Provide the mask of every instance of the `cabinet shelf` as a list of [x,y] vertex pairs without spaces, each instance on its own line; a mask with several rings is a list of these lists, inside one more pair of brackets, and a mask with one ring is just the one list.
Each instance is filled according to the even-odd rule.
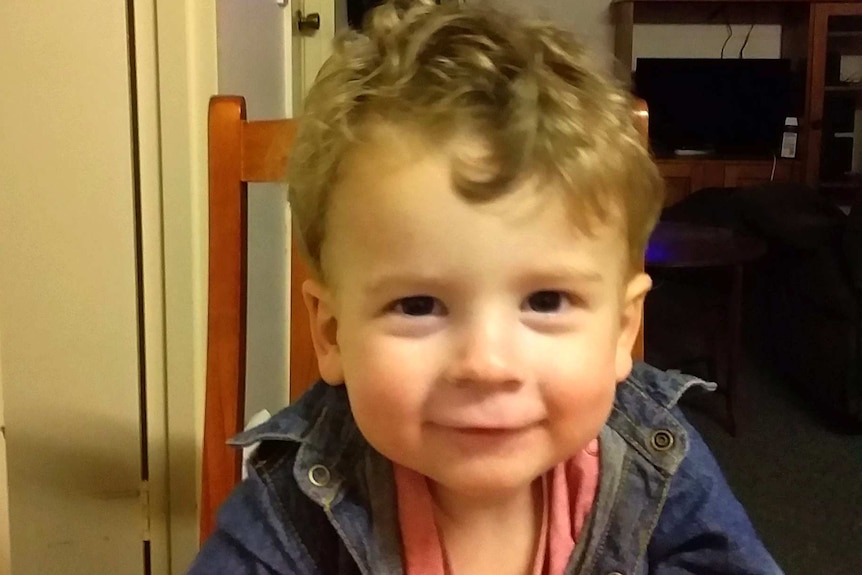
[[862,179],[855,179],[847,178],[849,179],[833,180],[824,180],[819,182],[819,187],[840,190],[851,190],[862,189]]
[[852,83],[836,85],[828,85],[824,88],[826,92],[862,92],[862,81],[857,83]]
[[852,55],[857,56],[862,55],[862,30],[857,31],[852,31],[830,32],[827,34],[828,52],[850,56]]
[[657,164],[666,184],[666,205],[672,205],[694,192],[703,188],[740,187],[764,184],[771,181],[780,182],[799,182],[800,160],[775,158],[763,159],[733,159],[719,156],[711,158],[657,158]]

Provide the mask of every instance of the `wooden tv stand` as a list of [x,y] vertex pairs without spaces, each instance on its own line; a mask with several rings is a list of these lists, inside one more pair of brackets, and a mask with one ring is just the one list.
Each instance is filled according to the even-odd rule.
[[[804,76],[803,94],[798,95],[805,105],[800,113],[797,160],[778,160],[773,180],[803,182],[844,203],[862,197],[862,173],[859,168],[860,158],[854,156],[851,163],[840,143],[853,131],[854,150],[862,150],[862,120],[852,119],[853,128],[841,127],[841,101],[851,98],[856,103],[849,115],[859,118],[862,111],[862,81],[850,75],[842,78],[840,60],[846,56],[862,57],[862,0],[612,0],[610,10],[614,28],[615,75],[623,82],[630,82],[637,55],[634,51],[634,28],[639,25],[660,24],[776,24],[781,26],[780,51],[776,56],[790,60],[792,68]],[[710,158],[659,158],[659,166],[668,183],[668,202],[673,203],[701,187],[749,185],[769,181],[772,170],[772,158],[749,160]]]
[[679,201],[699,189],[707,187],[738,187],[762,184],[770,181],[783,182],[794,182],[801,181],[802,164],[801,160],[776,159],[749,159],[705,157],[656,157],[656,162],[667,186],[666,206]]

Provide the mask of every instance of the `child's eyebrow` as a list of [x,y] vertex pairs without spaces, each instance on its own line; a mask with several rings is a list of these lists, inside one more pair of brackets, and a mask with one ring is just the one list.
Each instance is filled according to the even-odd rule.
[[441,276],[424,274],[413,272],[397,272],[395,273],[385,273],[371,277],[363,286],[364,291],[373,293],[390,286],[419,286],[430,289],[438,289],[444,286],[446,282]]
[[[519,284],[528,285],[536,285],[547,284],[551,286],[562,283],[575,282],[579,284],[594,284],[603,282],[603,275],[597,271],[568,266],[556,266],[552,267],[529,270],[519,276],[516,280]],[[362,287],[368,293],[374,293],[391,286],[409,286],[423,289],[438,290],[446,286],[449,282],[442,276],[407,272],[397,272],[393,273],[386,273],[371,277]]]
[[541,283],[546,282],[554,283],[557,282],[576,281],[580,283],[599,283],[603,281],[603,276],[600,272],[593,270],[587,270],[579,268],[567,266],[558,266],[545,269],[532,270],[524,276],[531,282]]

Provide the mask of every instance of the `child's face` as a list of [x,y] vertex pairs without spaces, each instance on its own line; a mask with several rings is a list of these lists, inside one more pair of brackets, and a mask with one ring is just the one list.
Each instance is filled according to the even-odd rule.
[[422,150],[415,140],[377,141],[349,159],[329,213],[325,251],[332,290],[312,282],[304,286],[322,375],[328,382],[345,382],[355,420],[369,443],[391,460],[422,473],[443,487],[468,495],[489,496],[524,487],[555,464],[573,455],[596,437],[610,412],[617,382],[625,378],[631,367],[630,349],[639,326],[642,298],[649,286],[649,278],[626,274],[623,233],[602,225],[588,236],[571,224],[559,193],[538,193],[528,184],[486,205],[467,204],[452,188],[448,150]]

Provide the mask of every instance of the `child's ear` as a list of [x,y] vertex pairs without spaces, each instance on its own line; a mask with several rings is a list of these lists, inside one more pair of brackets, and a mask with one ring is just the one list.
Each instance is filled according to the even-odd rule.
[[641,272],[634,275],[627,284],[623,299],[620,319],[621,323],[616,352],[616,378],[619,383],[627,378],[631,371],[633,365],[632,354],[632,349],[642,323],[643,307],[645,298],[652,285],[651,278],[646,274]]
[[344,379],[341,354],[337,339],[338,322],[334,312],[334,302],[331,292],[317,281],[309,279],[304,282],[302,286],[303,297],[309,316],[312,340],[317,358],[320,372],[322,379],[331,385],[341,385]]

